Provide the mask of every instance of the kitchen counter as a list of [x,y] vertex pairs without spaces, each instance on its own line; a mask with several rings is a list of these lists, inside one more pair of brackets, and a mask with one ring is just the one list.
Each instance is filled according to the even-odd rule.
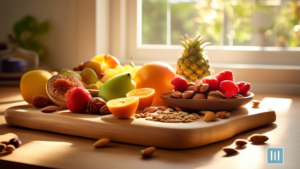
[[[228,168],[232,169],[237,168],[249,169],[270,168],[299,168],[300,164],[300,95],[255,94],[254,99],[262,101],[261,105],[266,106],[275,110],[277,117],[275,123],[248,131],[239,134],[229,139],[197,148],[182,150],[174,150],[157,148],[155,152],[151,158],[142,158],[140,152],[145,146],[134,145],[112,142],[106,147],[97,149],[93,148],[93,144],[96,140],[36,130],[10,126],[5,122],[4,115],[4,111],[11,106],[21,105],[25,104],[17,87],[0,87],[0,135],[8,133],[13,133],[19,136],[23,145],[10,154],[0,156],[0,168],[32,168],[69,168],[73,169],[78,168],[106,168],[144,168],[163,168],[182,169],[207,168],[211,169],[220,168]],[[221,147],[229,146],[237,139],[245,139],[255,133],[264,134],[270,138],[265,144],[255,145],[248,143],[246,148],[239,150],[238,154],[231,156],[226,156]],[[267,164],[267,148],[277,148],[279,147],[284,148],[284,164]]]

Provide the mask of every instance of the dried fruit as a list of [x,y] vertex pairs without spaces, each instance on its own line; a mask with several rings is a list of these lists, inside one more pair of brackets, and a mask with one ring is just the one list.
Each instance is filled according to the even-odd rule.
[[207,83],[209,86],[210,90],[218,90],[219,88],[219,80],[218,82],[217,78],[210,76],[206,77],[204,77],[201,82],[203,83]]
[[248,142],[246,141],[248,140],[242,139],[239,139],[235,140],[235,145],[240,148],[241,147],[245,146]]
[[149,147],[145,149],[140,151],[143,157],[149,157],[153,154],[156,149],[155,147]]
[[100,110],[100,114],[102,115],[111,114],[111,113],[107,105],[105,105],[101,107]]
[[222,150],[228,155],[230,155],[238,153],[238,151],[232,148],[226,147],[222,148]]
[[184,91],[182,95],[182,98],[185,99],[189,99],[193,97],[194,93],[194,91],[190,90],[188,91]]
[[45,108],[41,109],[41,112],[47,113],[51,113],[57,111],[58,109],[58,107],[56,106],[46,106],[48,107],[43,107]]
[[178,91],[176,91],[172,93],[171,96],[171,97],[176,98],[182,98],[182,92]]
[[175,92],[176,91],[184,92],[189,85],[187,80],[184,78],[178,75],[174,75],[176,76],[171,80],[171,84],[174,85]]
[[247,94],[250,89],[250,84],[246,82],[245,82],[241,81],[243,82],[239,82],[235,84],[239,87],[239,92],[238,93],[244,96],[247,96]]
[[220,83],[225,80],[227,80],[234,81],[234,77],[232,71],[228,70],[224,70],[226,71],[223,71],[219,73],[215,76],[217,78],[219,82]]
[[216,120],[217,117],[214,112],[209,111],[205,113],[204,117],[204,121],[208,122]]
[[267,141],[269,138],[267,136],[260,134],[254,134],[249,137],[248,138],[249,141],[255,144],[263,143]]
[[144,109],[143,112],[145,113],[146,112],[153,113],[158,110],[158,107],[148,107]]
[[212,91],[208,93],[207,99],[224,99],[226,97],[223,93],[218,90],[214,91]]
[[39,94],[36,94],[38,95],[34,95],[32,98],[32,102],[31,100],[32,105],[38,108],[46,107],[47,106],[52,104],[50,100],[47,96]]
[[7,144],[0,144],[0,154],[4,149],[5,151],[6,145]]
[[10,138],[9,144],[13,145],[15,148],[19,148],[22,144],[21,140],[18,138],[12,138],[11,140]]
[[99,140],[95,142],[93,146],[96,148],[104,147],[108,145],[110,143],[110,139],[106,138],[101,138],[103,139],[99,139]]
[[216,113],[217,118],[221,118],[222,119],[230,117],[230,113],[229,113],[226,111],[221,111]]
[[220,85],[220,91],[225,94],[226,98],[228,99],[233,98],[231,97],[235,95],[239,92],[239,88],[233,81],[225,80],[221,82]]
[[193,99],[206,99],[206,95],[201,93],[198,93],[194,95]]
[[252,100],[252,104],[253,104],[252,108],[259,108],[260,102],[261,101],[256,100]]
[[9,153],[15,150],[15,149],[14,145],[10,144],[6,146],[8,147],[5,148],[6,153]]
[[88,108],[89,113],[96,114],[100,114],[100,108],[106,105],[106,103],[102,98],[98,97],[95,97],[91,99],[88,103],[87,110]]

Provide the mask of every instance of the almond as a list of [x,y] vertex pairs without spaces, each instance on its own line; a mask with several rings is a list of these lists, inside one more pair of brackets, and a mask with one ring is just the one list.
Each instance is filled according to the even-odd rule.
[[0,153],[6,148],[6,144],[0,144]]
[[11,144],[7,145],[7,147],[5,149],[5,150],[7,153],[11,152],[15,150],[15,147]]
[[194,91],[197,92],[199,92],[201,85],[202,84],[196,84],[194,87]]
[[149,157],[153,154],[156,149],[155,147],[149,147],[145,149],[140,151],[143,157]]
[[148,107],[144,109],[143,112],[145,113],[146,112],[153,113],[158,110],[158,107]]
[[51,113],[56,111],[57,109],[58,111],[58,107],[56,106],[46,106],[48,107],[44,107],[42,110],[41,108],[41,112],[47,113]]
[[182,95],[182,98],[185,99],[189,99],[193,97],[194,93],[195,92],[191,90],[187,90],[189,91],[185,91]]
[[206,99],[206,95],[201,93],[198,93],[194,95],[193,99]]
[[191,85],[189,86],[185,89],[186,91],[189,90],[194,90],[195,85]]
[[209,90],[209,84],[205,83],[201,85],[199,91],[199,92],[203,93]]
[[204,121],[208,122],[216,120],[217,117],[214,112],[209,111],[205,113],[204,117]]
[[248,138],[249,141],[255,144],[263,143],[267,141],[269,138],[268,137],[261,134],[254,134],[249,137]]
[[47,96],[39,94],[35,95],[32,97],[32,105],[38,108],[46,107],[47,106],[51,105],[51,101],[50,100]]
[[182,98],[182,92],[176,91],[172,93],[171,96],[171,97],[176,98]]
[[238,152],[238,151],[232,148],[226,147],[225,146],[222,150],[228,155],[234,154]]
[[235,145],[238,147],[242,147],[246,145],[248,143],[247,140],[243,139],[238,139],[236,140],[235,141]]
[[108,145],[110,143],[110,139],[106,138],[103,138],[101,139],[96,142],[95,142],[93,146],[96,148],[104,147]]
[[164,111],[168,109],[168,107],[162,106],[159,106],[157,107],[159,111],[160,110]]

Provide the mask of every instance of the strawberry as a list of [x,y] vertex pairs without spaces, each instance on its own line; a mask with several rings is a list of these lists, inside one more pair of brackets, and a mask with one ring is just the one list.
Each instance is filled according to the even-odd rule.
[[239,93],[239,87],[232,81],[229,80],[225,80],[220,83],[220,88],[219,88],[221,92],[225,94],[226,98],[229,99],[233,97],[231,96],[237,95],[235,94]]
[[215,76],[218,80],[219,82],[220,83],[225,80],[227,80],[234,81],[234,77],[232,71],[228,70],[226,70],[221,72]]
[[239,82],[235,84],[239,87],[240,92],[239,90],[239,94],[244,95],[242,96],[247,96],[247,94],[250,89],[250,84],[246,82],[242,81],[243,82]]
[[206,76],[208,77],[204,77],[201,82],[203,83],[207,83],[209,86],[209,90],[218,90],[219,88],[219,82],[215,77],[211,76]]
[[174,87],[175,91],[177,91],[184,92],[185,90],[189,85],[186,79],[178,75],[176,75],[171,81],[171,83]]

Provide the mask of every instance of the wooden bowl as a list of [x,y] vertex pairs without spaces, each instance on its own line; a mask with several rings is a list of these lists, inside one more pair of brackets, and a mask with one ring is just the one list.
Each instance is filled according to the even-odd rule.
[[249,92],[248,91],[248,96],[242,98],[222,99],[180,99],[172,98],[171,95],[172,91],[165,91],[160,95],[163,101],[170,107],[174,109],[175,107],[179,108],[183,110],[194,110],[201,111],[199,110],[219,111],[229,111],[242,106],[248,103],[253,99],[254,95],[253,93]]

